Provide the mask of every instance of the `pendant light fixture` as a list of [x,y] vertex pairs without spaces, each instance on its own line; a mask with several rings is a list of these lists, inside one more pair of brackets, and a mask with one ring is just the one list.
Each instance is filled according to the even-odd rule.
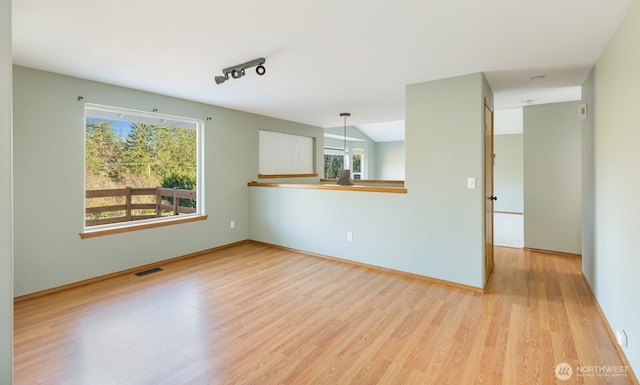
[[348,152],[347,148],[346,125],[346,120],[351,114],[347,112],[343,112],[345,113],[340,113],[340,117],[344,117],[344,150],[343,169],[339,171],[339,177],[337,181],[337,185],[354,185],[354,183],[350,176],[350,170],[348,167]]

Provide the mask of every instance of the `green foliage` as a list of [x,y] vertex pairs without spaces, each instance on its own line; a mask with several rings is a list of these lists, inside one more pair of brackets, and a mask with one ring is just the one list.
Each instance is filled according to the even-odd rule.
[[162,182],[162,186],[166,188],[173,188],[175,187],[180,189],[195,190],[196,184],[196,177],[195,173],[193,174],[179,173],[174,173],[164,178]]
[[337,179],[339,172],[343,167],[344,161],[344,155],[324,154],[324,179]]
[[[86,120],[85,133],[86,159],[85,182],[85,190],[116,189],[126,187],[156,187],[161,184],[165,187],[192,190],[196,190],[197,150],[197,133],[194,129],[163,126],[131,122],[126,135],[116,133],[115,127],[122,127],[113,121],[90,118]],[[99,207],[125,204],[123,199],[114,197],[101,197],[86,199],[86,207]],[[87,214],[86,219],[101,219],[124,216],[121,211]],[[132,196],[132,203],[155,203],[155,196]],[[180,198],[180,207],[196,207],[196,200]],[[155,214],[155,210],[132,210],[133,215]],[[169,201],[173,205],[173,198]]]
[[[85,142],[86,148],[86,163],[85,188],[89,190],[96,189],[132,187],[156,187],[159,180],[163,187],[196,190],[197,153],[197,143],[196,130],[131,122],[129,133],[125,137],[119,136],[113,129],[113,121],[89,118],[86,122]],[[196,207],[196,200],[181,199],[181,206]],[[93,202],[87,206],[100,205],[99,202]]]
[[191,174],[195,177],[197,162],[196,135],[196,131],[192,129],[160,126],[155,129],[155,139],[154,143],[155,157],[159,167],[156,168],[156,172],[159,178],[163,179],[173,174]]
[[353,166],[352,166],[354,174],[355,173],[360,173],[361,171],[362,155],[358,153],[353,155]]
[[156,162],[155,137],[155,129],[152,125],[144,124],[132,124],[130,133],[126,137],[124,142],[125,150],[122,156],[122,161],[130,174],[151,174],[151,165]]
[[[162,183],[162,187],[169,188],[174,188],[190,190],[196,190],[196,177],[195,172],[191,174],[184,173],[180,172],[176,172],[169,175],[163,179]],[[180,198],[180,206],[187,207],[196,207],[196,200]],[[168,198],[170,203],[173,204],[173,198]]]
[[163,180],[172,175],[195,175],[197,166],[196,130],[192,129],[153,125],[138,123],[131,123],[131,130],[125,138],[120,137],[113,131],[111,122],[95,119],[88,119],[86,123],[86,172],[104,177],[116,182],[123,182],[125,176],[143,176],[148,179]]
[[86,126],[85,138],[86,146],[86,168],[88,173],[91,173],[114,180],[119,179],[124,171],[120,162],[124,150],[124,146],[121,140],[111,129],[111,123],[93,119],[88,119]]

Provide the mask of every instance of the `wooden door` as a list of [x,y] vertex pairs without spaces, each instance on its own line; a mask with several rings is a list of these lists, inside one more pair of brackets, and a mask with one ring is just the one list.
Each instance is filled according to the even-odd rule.
[[485,200],[485,283],[486,283],[494,267],[494,243],[493,226],[494,202],[497,198],[493,194],[493,179],[494,161],[493,138],[493,110],[485,98],[484,119],[484,151],[485,155],[484,164],[484,182],[485,190],[484,194]]

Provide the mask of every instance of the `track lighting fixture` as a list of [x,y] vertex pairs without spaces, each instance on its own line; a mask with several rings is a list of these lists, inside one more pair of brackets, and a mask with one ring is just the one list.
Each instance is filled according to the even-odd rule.
[[265,63],[265,58],[259,58],[241,64],[226,68],[222,70],[223,74],[219,76],[215,76],[214,80],[218,85],[223,83],[230,78],[237,79],[245,75],[245,71],[247,68],[256,67],[256,72],[260,77],[266,73],[266,69],[263,64]]

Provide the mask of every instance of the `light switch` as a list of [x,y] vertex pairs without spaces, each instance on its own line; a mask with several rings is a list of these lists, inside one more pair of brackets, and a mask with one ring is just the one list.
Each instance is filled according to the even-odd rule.
[[476,182],[475,178],[471,178],[470,176],[467,181],[467,185],[468,189],[475,189],[476,187]]

